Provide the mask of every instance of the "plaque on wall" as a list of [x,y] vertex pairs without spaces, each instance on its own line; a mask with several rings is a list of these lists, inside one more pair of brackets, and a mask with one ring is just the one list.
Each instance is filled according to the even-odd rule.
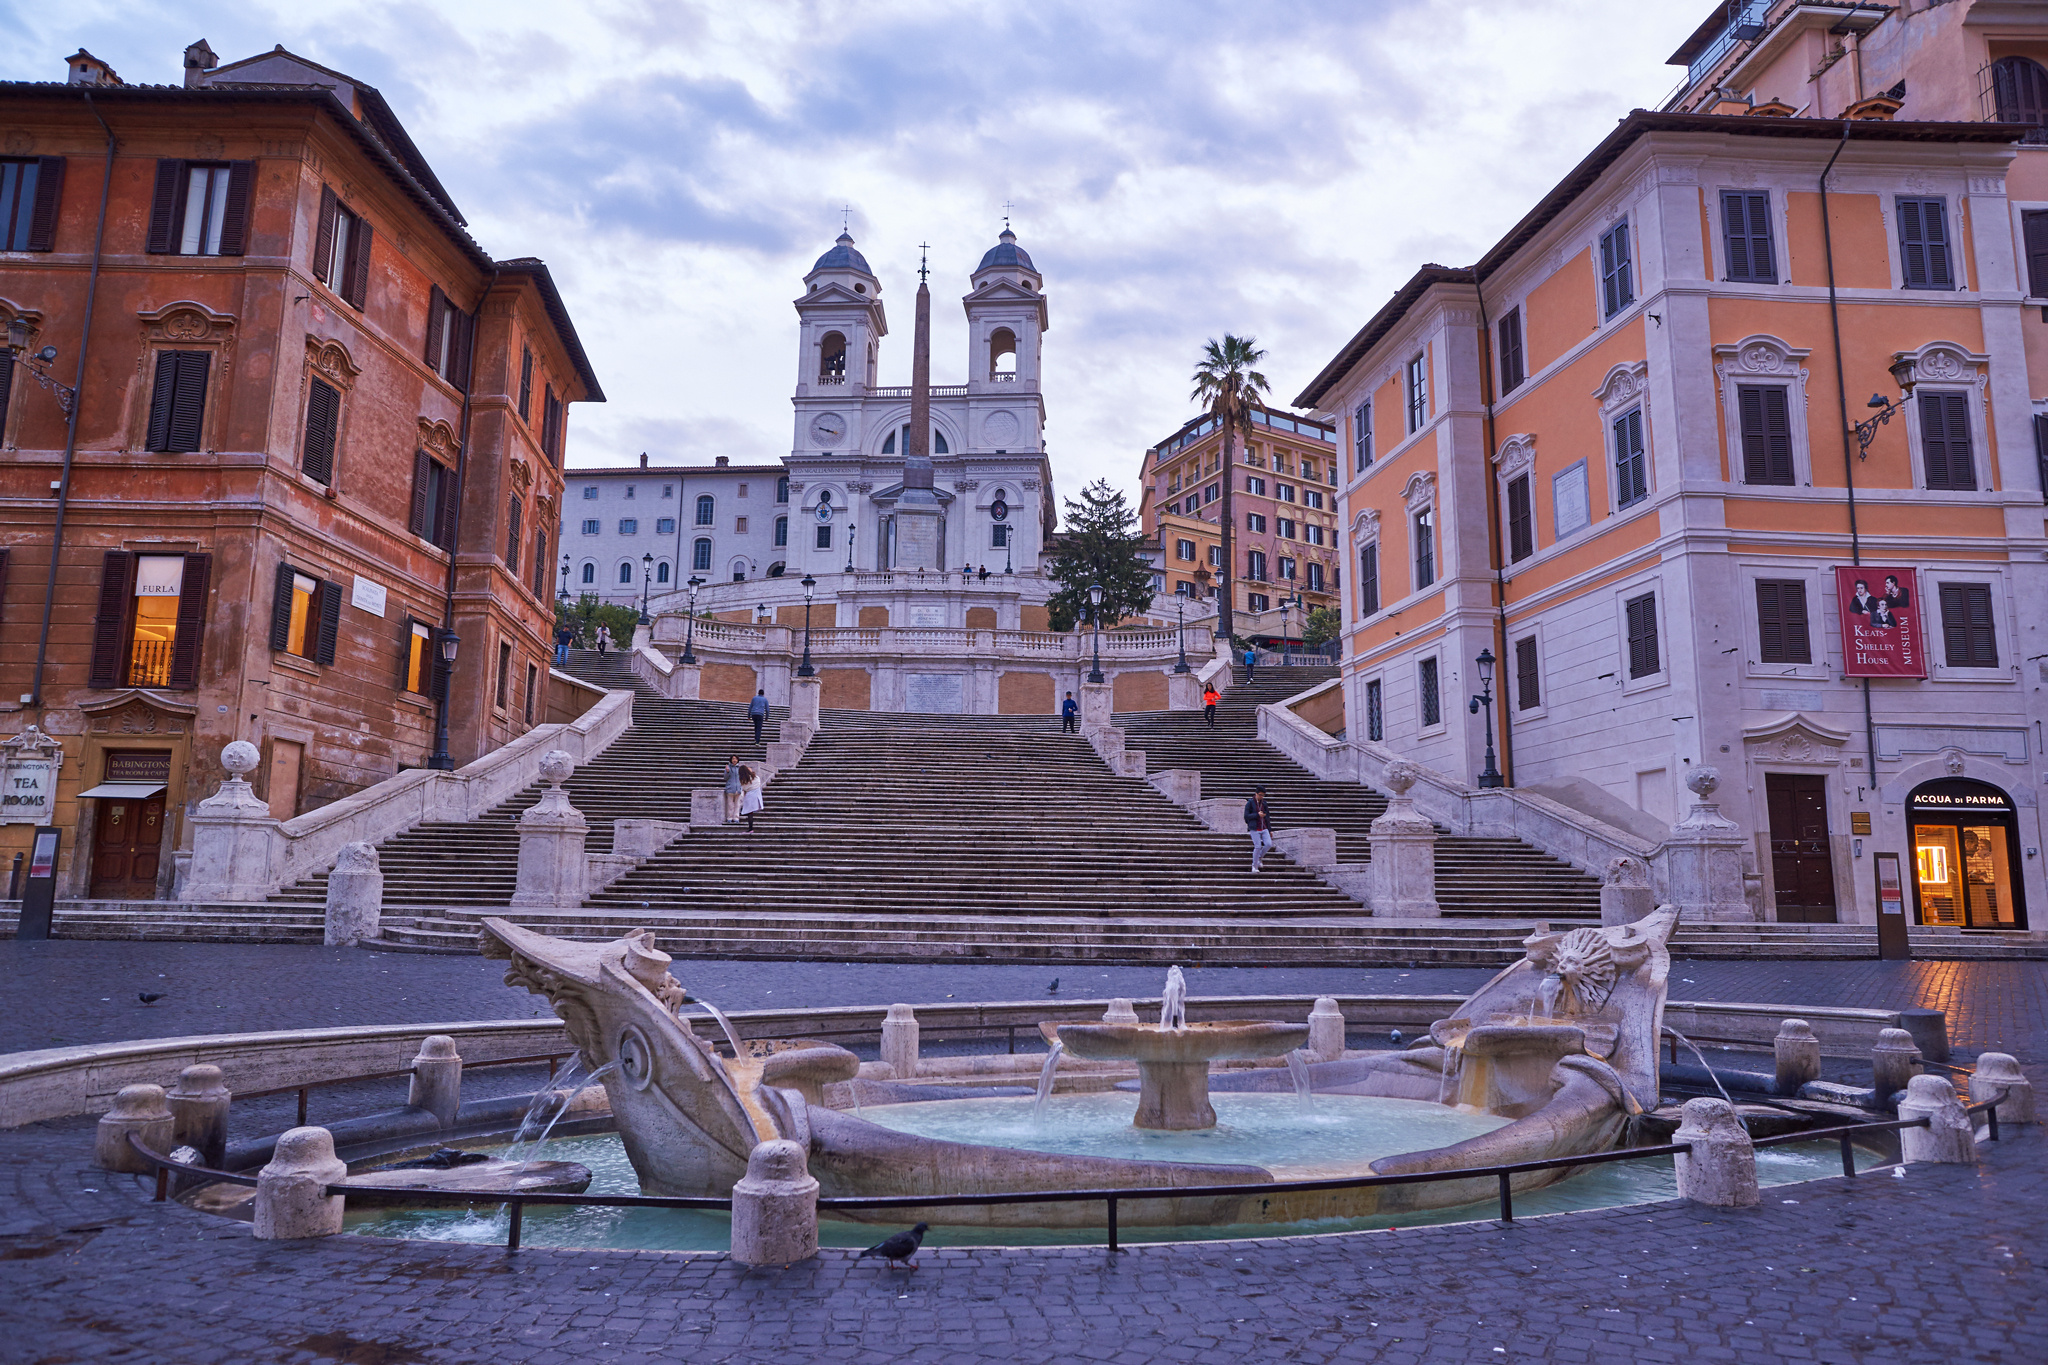
[[47,825],[52,822],[55,790],[62,763],[62,751],[58,742],[31,725],[19,735],[0,744],[0,824],[21,823]]

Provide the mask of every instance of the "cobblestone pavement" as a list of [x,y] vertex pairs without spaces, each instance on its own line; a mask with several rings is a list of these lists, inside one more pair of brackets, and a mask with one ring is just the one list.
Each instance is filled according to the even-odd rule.
[[[0,1052],[126,1039],[315,1026],[535,1017],[542,1009],[529,994],[504,987],[502,965],[475,957],[403,954],[301,946],[0,940]],[[1930,1007],[1948,1011],[1951,1038],[1961,1048],[2011,1050],[2021,1038],[2048,1037],[2048,962],[1680,961],[1672,968],[1671,997],[1877,1008]],[[1055,977],[1065,998],[1156,995],[1163,975],[1157,967],[1044,966],[688,960],[675,971],[696,994],[731,1010],[822,1003],[847,1005],[1045,998]],[[1491,968],[1199,967],[1186,969],[1191,995],[1204,996],[1341,991],[1432,994],[1468,992],[1494,974]],[[139,1003],[141,990],[165,995],[152,1006]]]

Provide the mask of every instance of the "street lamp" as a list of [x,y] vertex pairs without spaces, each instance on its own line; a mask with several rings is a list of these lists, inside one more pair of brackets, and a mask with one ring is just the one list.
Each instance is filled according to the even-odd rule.
[[796,676],[806,678],[814,676],[815,670],[811,661],[811,611],[816,579],[808,573],[801,581],[805,598],[805,617],[804,648],[801,662],[796,672]]
[[1106,680],[1100,666],[1100,608],[1103,594],[1100,584],[1091,584],[1088,591],[1094,646],[1093,665],[1086,681],[1098,685]]
[[1187,674],[1190,670],[1185,649],[1185,613],[1186,593],[1176,593],[1177,614],[1178,660],[1172,671],[1177,674]]
[[649,595],[651,584],[651,573],[654,561],[651,553],[643,554],[643,596],[640,608],[638,624],[643,627],[651,624],[651,618],[648,611]]
[[694,625],[697,613],[696,606],[698,591],[705,580],[697,576],[693,576],[687,581],[689,608],[689,619],[686,634],[686,646],[681,662],[688,665],[695,665],[698,661],[693,651]]
[[439,633],[437,646],[442,667],[438,680],[435,748],[426,765],[428,769],[450,771],[455,766],[448,750],[449,729],[448,724],[449,699],[448,695],[460,637],[451,629],[445,629]]
[[1489,648],[1483,648],[1476,660],[1482,686],[1482,694],[1471,697],[1469,711],[1478,715],[1484,707],[1485,721],[1484,767],[1478,778],[1480,788],[1498,788],[1504,785],[1503,777],[1497,769],[1493,739],[1492,688],[1493,671],[1496,661]]
[[847,540],[848,556],[845,571],[849,573],[853,572],[855,568],[854,547],[858,527],[849,523]]
[[1283,666],[1291,665],[1290,641],[1288,623],[1288,615],[1291,604],[1291,599],[1283,594],[1280,604],[1283,640]]
[[558,594],[558,600],[565,604],[569,601],[568,587],[571,568],[571,557],[565,553],[562,560],[561,571],[561,584]]
[[1910,397],[1916,382],[1914,360],[1903,353],[1895,353],[1889,372],[1902,391],[1900,402],[1894,402],[1874,393],[1866,406],[1876,411],[1875,415],[1864,422],[1855,424],[1854,432],[1859,448],[1859,459],[1867,459],[1869,449],[1879,428],[1903,410],[1901,404]]
[[28,371],[38,384],[53,393],[63,413],[69,418],[76,401],[76,388],[59,383],[42,368],[55,360],[58,354],[56,347],[46,345],[32,355],[28,354],[31,326],[26,318],[16,314],[8,322],[7,349]]

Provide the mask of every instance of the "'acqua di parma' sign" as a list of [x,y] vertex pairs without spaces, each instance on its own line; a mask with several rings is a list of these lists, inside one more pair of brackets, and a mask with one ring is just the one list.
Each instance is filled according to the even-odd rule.
[[1837,586],[1846,676],[1925,678],[1926,672],[1922,617],[1914,570],[1902,567],[1862,566],[1836,566]]

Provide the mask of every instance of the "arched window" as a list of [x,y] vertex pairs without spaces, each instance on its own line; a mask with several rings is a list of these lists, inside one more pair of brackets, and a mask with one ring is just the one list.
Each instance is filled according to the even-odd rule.
[[699,538],[693,544],[693,571],[700,572],[708,571],[711,567],[712,543],[709,538]]
[[843,384],[845,380],[847,343],[843,334],[834,331],[826,334],[820,342],[820,353],[819,382],[823,384]]
[[775,519],[773,545],[778,548],[786,547],[788,543],[789,520],[788,516],[779,516]]
[[595,563],[587,562],[582,565],[580,579],[581,583],[588,585],[595,585]]
[[989,373],[991,379],[997,381],[1014,380],[1017,367],[1017,344],[1015,335],[1009,328],[998,328],[991,336],[989,342]]
[[671,580],[671,571],[670,564],[664,559],[656,566],[655,581],[660,584],[668,584]]
[[618,570],[618,582],[623,585],[630,585],[632,578],[632,565],[630,561],[620,563]]
[[696,524],[700,526],[710,526],[715,524],[715,501],[711,495],[702,495],[697,498],[696,511]]
[[[901,447],[907,454],[910,430],[910,426],[906,423],[886,437],[881,454],[895,454],[899,447],[899,435],[901,439]],[[931,454],[949,454],[949,446],[942,432],[935,426],[932,433]]]
[[747,562],[743,560],[734,560],[732,566],[732,581],[739,582],[747,581]]
[[1991,67],[1991,83],[1997,121],[2032,125],[2032,131],[2022,138],[2023,143],[2048,143],[2048,71],[2039,63],[2024,56],[2009,56],[1994,62]]
[[778,578],[784,576],[787,564],[783,561],[776,561],[769,566],[766,576],[772,578]]

